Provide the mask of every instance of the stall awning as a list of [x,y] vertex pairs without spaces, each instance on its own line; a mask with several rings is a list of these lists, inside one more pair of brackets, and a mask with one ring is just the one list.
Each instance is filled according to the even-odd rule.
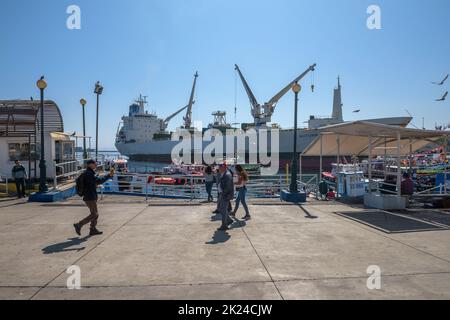
[[450,132],[414,129],[362,121],[351,122],[328,126],[320,129],[320,135],[306,148],[302,154],[304,156],[320,156],[322,151],[322,156],[334,156],[338,154],[338,147],[337,140],[340,139],[340,150],[339,154],[344,156],[368,156],[368,144],[369,138],[372,138],[372,155],[397,155],[397,137],[400,136],[400,155],[408,155],[410,151],[415,152],[436,141],[446,135],[450,135]]

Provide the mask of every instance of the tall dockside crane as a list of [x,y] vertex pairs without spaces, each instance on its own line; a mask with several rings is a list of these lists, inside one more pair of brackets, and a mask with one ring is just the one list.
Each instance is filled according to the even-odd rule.
[[189,129],[192,128],[192,109],[194,102],[195,91],[197,79],[199,76],[197,71],[194,76],[194,80],[192,89],[189,102],[187,108],[186,116],[183,118],[184,122],[184,127],[185,129]]
[[[254,95],[242,73],[237,65],[235,65],[235,69],[238,73],[240,77],[242,82],[250,101],[251,107],[251,113],[254,119],[254,123],[256,127],[264,126],[268,123],[271,122],[271,118],[275,110],[276,106],[278,102],[292,87],[295,83],[301,80],[310,72],[315,71],[316,64],[312,64],[308,69],[295,79],[291,82],[279,92],[271,99],[267,102],[262,105],[258,103]],[[312,90],[314,90],[314,86],[312,86]]]
[[187,110],[186,115],[183,119],[184,120],[184,124],[183,128],[191,128],[192,124],[192,108],[195,103],[194,98],[195,95],[196,81],[198,77],[198,71],[194,76],[194,81],[189,101],[188,105],[185,106],[169,116],[165,119],[161,121],[161,131],[167,130],[168,124],[172,119],[185,110]]
[[190,106],[188,105],[186,105],[186,106],[180,109],[162,121],[161,126],[161,131],[165,131],[168,126],[168,124],[172,119],[185,110]]

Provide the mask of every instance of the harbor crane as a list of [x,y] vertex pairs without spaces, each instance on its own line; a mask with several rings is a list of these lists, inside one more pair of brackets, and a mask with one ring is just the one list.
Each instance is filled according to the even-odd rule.
[[195,104],[194,99],[195,91],[197,79],[199,76],[197,71],[194,76],[194,80],[190,97],[189,102],[187,106],[187,110],[186,115],[183,119],[184,121],[184,127],[185,129],[189,129],[192,128],[192,109],[194,102]]
[[[164,129],[168,127],[167,126],[170,121],[171,120],[179,114],[185,110],[190,106],[188,105],[186,105],[186,106],[180,109],[165,119],[163,120],[163,124],[165,128],[162,130],[166,130]],[[192,102],[195,103],[195,102],[196,101]]]
[[194,81],[189,101],[188,105],[185,106],[169,116],[165,119],[161,121],[161,131],[163,131],[167,129],[168,125],[169,122],[178,115],[185,110],[187,110],[186,115],[187,116],[183,117],[184,123],[184,128],[191,128],[192,124],[192,108],[195,103],[194,99],[195,93],[196,84],[196,80],[198,77],[198,71],[194,76]]
[[[286,86],[272,98],[267,102],[263,104],[264,105],[259,104],[237,64],[236,64],[234,69],[238,72],[251,104],[251,113],[254,119],[254,123],[256,127],[264,126],[268,123],[271,122],[271,118],[275,110],[277,104],[280,99],[291,89],[294,84],[302,79],[310,72],[315,72],[316,64],[311,65],[308,69],[295,79]],[[314,85],[312,85],[310,89],[314,90]]]

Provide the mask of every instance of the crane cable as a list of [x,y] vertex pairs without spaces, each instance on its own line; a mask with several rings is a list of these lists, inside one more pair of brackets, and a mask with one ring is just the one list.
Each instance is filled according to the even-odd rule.
[[313,70],[311,74],[311,90],[314,94],[315,86],[315,71]]

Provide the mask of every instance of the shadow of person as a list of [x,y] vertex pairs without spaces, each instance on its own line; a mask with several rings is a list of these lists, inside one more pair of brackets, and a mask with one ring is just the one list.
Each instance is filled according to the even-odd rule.
[[310,214],[311,213],[307,210],[301,205],[299,205],[299,208],[306,214],[305,218],[310,219],[318,219],[318,217]]
[[227,232],[217,230],[214,234],[211,241],[207,242],[205,244],[214,245],[227,242],[231,237]]
[[68,241],[63,242],[51,245],[46,247],[42,249],[43,254],[52,254],[62,252],[77,251],[81,251],[85,249],[85,247],[77,248],[73,248],[71,247],[78,246],[89,239],[89,235],[85,237],[81,238],[69,238]]
[[230,225],[230,229],[236,229],[243,228],[247,225],[246,221],[242,220],[236,220]]
[[220,221],[222,220],[222,218],[221,214],[216,214],[210,217],[212,218],[209,220],[213,222]]

